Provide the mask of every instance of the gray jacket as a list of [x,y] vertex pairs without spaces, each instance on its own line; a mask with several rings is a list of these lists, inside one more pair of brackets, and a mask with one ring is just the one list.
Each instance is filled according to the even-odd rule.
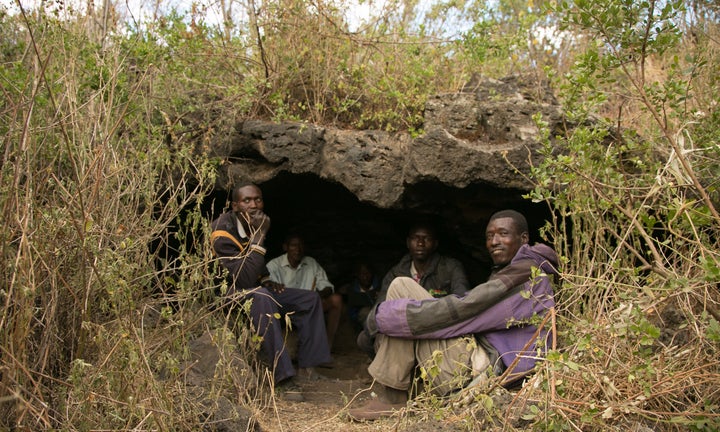
[[[451,294],[461,296],[467,292],[469,288],[469,283],[463,267],[462,263],[456,259],[440,255],[436,253],[431,258],[427,270],[418,283],[429,292],[434,297],[441,297]],[[408,253],[385,275],[381,285],[381,290],[378,297],[378,303],[385,300],[388,288],[393,279],[400,276],[411,277],[410,269],[412,263],[412,259]]]

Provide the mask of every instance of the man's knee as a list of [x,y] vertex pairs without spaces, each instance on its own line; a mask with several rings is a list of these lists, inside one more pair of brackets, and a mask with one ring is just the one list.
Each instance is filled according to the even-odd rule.
[[273,298],[271,293],[265,288],[259,288],[246,297],[252,301],[251,311],[256,311],[261,314],[273,314],[278,312],[278,306],[276,302]]
[[388,288],[387,299],[412,298],[422,299],[430,296],[425,289],[410,277],[396,277],[390,284]]
[[341,309],[342,307],[342,299],[341,295],[335,293],[335,294],[330,295],[329,299],[329,303],[330,303],[332,309]]

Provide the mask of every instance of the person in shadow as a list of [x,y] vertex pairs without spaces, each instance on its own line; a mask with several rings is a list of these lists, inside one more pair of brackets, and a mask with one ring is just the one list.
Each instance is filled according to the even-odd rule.
[[371,308],[376,303],[380,288],[380,280],[373,271],[369,263],[361,261],[354,265],[353,280],[341,288],[341,292],[346,296],[347,313],[350,321],[356,333],[360,332]]

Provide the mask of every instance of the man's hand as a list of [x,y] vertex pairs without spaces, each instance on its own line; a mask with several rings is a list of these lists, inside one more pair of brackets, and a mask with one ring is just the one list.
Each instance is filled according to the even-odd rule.
[[271,222],[269,217],[262,210],[256,209],[252,209],[247,212],[242,214],[246,221],[251,232],[249,233],[254,243],[261,244],[268,232],[269,231]]
[[256,209],[249,212],[250,219],[249,223],[252,228],[257,232],[257,231],[261,232],[266,235],[269,230],[271,221],[269,217],[261,210]]
[[278,294],[283,292],[285,288],[284,284],[279,283],[272,281],[265,281],[262,286],[268,289],[272,290]]
[[326,287],[318,291],[319,294],[322,299],[324,299],[328,297],[333,293],[332,288],[328,287]]

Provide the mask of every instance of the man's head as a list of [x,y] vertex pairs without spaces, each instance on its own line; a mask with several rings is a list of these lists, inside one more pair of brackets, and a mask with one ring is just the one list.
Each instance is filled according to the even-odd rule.
[[244,183],[233,188],[231,195],[231,207],[234,212],[243,212],[247,213],[254,209],[263,210],[264,206],[262,192],[258,186],[252,183]]
[[258,186],[252,183],[243,183],[233,188],[231,195],[231,206],[232,210],[247,229],[248,215],[258,211],[263,211],[264,207],[262,192]]
[[508,265],[521,246],[529,242],[529,234],[528,225],[525,217],[517,211],[511,210],[502,210],[492,215],[486,229],[486,245],[495,266],[503,266]]
[[369,264],[365,262],[361,262],[356,265],[355,275],[361,287],[366,288],[372,285],[373,279],[373,273],[371,268]]
[[408,233],[406,244],[410,255],[414,262],[419,263],[424,263],[430,258],[437,248],[439,243],[437,237],[435,229],[431,225],[424,223],[419,223],[412,226]]
[[288,261],[293,268],[297,267],[305,255],[304,242],[302,238],[299,234],[293,233],[287,236],[283,244],[283,249],[287,254]]

